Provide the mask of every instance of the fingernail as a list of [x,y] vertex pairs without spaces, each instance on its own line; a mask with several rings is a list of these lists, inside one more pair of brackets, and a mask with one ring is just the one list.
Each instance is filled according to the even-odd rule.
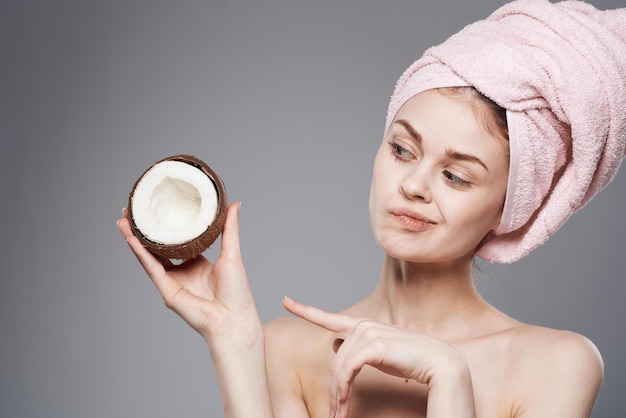
[[330,407],[329,414],[329,418],[335,418],[335,412],[334,408]]
[[292,305],[295,304],[295,301],[287,296],[284,296],[283,301],[284,303],[288,305]]

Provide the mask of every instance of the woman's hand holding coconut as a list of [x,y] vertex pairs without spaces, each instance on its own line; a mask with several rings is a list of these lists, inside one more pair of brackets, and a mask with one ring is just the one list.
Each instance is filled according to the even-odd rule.
[[158,258],[145,248],[133,233],[126,215],[118,221],[118,227],[137,258],[157,288],[167,307],[173,310],[204,338],[210,350],[222,392],[225,409],[235,416],[271,416],[271,408],[266,381],[263,330],[248,282],[240,251],[238,215],[241,203],[233,203],[228,208],[221,243],[221,252],[214,264],[201,255],[176,266],[168,260]]

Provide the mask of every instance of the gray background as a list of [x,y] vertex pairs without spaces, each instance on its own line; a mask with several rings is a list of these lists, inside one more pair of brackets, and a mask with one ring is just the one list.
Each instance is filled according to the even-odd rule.
[[[241,219],[244,257],[263,321],[283,315],[281,300],[285,294],[330,310],[341,310],[369,293],[376,282],[381,255],[371,237],[366,211],[372,160],[381,137],[388,98],[399,75],[423,50],[494,10],[502,1],[330,1],[74,0],[1,0],[0,5],[0,170],[2,230],[0,300],[0,415],[4,417],[221,417],[218,390],[203,340],[167,309],[114,227],[134,180],[154,161],[171,154],[190,153],[203,157],[225,180],[231,200],[243,200]],[[622,356],[626,348],[624,258],[626,170],[612,184],[539,250],[512,266],[484,265],[480,286],[485,297],[497,307],[522,321],[577,331],[590,337],[603,353],[607,372],[595,415],[601,417],[622,416],[625,366]],[[624,7],[624,0],[597,0],[598,8]]]

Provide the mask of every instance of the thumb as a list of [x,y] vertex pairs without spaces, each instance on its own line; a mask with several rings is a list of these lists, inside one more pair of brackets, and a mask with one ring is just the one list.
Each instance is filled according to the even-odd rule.
[[236,202],[230,204],[227,210],[226,218],[222,234],[221,249],[221,255],[229,259],[234,260],[241,258],[240,247],[240,236],[238,216],[241,206],[241,202]]

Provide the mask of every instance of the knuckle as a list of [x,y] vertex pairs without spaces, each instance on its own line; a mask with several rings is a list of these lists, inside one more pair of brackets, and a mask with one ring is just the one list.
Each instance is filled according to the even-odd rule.
[[388,347],[388,340],[380,336],[375,336],[377,337],[372,338],[369,343],[372,348],[375,352],[383,353],[387,351]]
[[172,298],[164,297],[163,298],[164,305],[169,309],[172,310],[174,309],[174,304]]
[[372,340],[376,338],[379,334],[378,323],[374,321],[370,320],[361,320],[355,328],[355,333],[358,333],[361,337],[365,339]]
[[173,294],[169,295],[164,294],[162,297],[164,303],[167,308],[171,310],[175,310],[175,302],[177,297],[179,293],[182,289],[180,289],[180,290]]
[[358,321],[354,327],[354,331],[357,332],[362,333],[366,331],[372,327],[374,321],[367,319],[363,319]]

